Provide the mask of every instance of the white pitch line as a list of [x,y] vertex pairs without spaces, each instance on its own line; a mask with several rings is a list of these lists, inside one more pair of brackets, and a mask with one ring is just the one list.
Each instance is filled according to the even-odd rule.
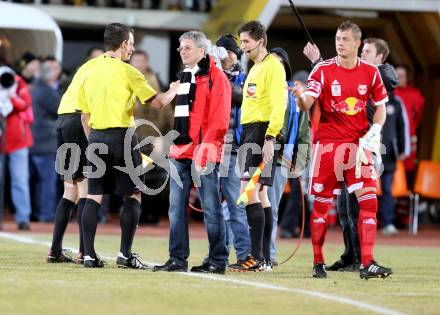
[[[309,290],[289,288],[266,283],[243,280],[226,276],[218,276],[186,272],[179,272],[175,275],[180,275],[216,281],[231,283],[276,291],[289,292],[323,299],[353,306],[365,310],[371,311],[378,314],[389,315],[405,315],[404,313],[390,309],[358,301],[345,297]],[[26,237],[15,235],[11,233],[0,232],[0,237],[28,244],[36,244],[48,246],[50,247],[51,243],[49,242],[41,241]],[[71,248],[66,248],[76,253],[77,249]],[[111,259],[115,259],[115,257],[104,257],[102,258]],[[149,262],[149,264],[155,265],[156,263]]]

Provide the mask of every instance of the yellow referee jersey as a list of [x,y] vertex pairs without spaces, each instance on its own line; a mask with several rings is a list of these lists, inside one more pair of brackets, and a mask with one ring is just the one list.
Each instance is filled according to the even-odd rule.
[[286,76],[283,65],[273,56],[269,54],[261,62],[254,65],[249,72],[243,88],[243,100],[241,110],[241,124],[257,122],[269,122],[268,128],[265,134],[276,137],[283,126],[287,101]]
[[90,114],[89,126],[94,129],[123,128],[134,127],[134,121],[133,113],[136,97],[140,100],[143,104],[154,96],[156,92],[147,82],[142,73],[132,66],[118,59],[109,57],[104,55],[88,70],[79,89],[77,107],[81,112]]
[[77,108],[78,95],[79,89],[82,83],[84,78],[87,74],[88,69],[92,67],[95,62],[103,56],[100,56],[90,60],[82,65],[77,71],[74,76],[68,88],[63,95],[60,104],[58,108],[58,114],[67,114],[74,113]]

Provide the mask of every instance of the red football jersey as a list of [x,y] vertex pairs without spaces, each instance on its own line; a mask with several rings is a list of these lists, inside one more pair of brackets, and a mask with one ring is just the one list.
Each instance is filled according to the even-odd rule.
[[318,101],[321,111],[320,121],[316,140],[326,140],[348,142],[355,142],[367,132],[369,127],[366,108],[367,102],[370,98],[375,105],[385,104],[388,100],[387,93],[377,67],[358,58],[357,66],[352,69],[347,69],[338,64],[336,57],[320,63],[314,68],[309,77],[305,94],[312,96]]

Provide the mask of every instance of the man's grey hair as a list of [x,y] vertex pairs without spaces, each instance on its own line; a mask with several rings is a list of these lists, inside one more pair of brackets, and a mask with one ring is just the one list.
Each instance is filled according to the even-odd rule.
[[195,44],[198,48],[203,48],[205,52],[205,56],[208,52],[209,48],[209,41],[204,33],[197,31],[189,31],[187,32],[186,32],[180,36],[179,41],[180,42],[185,39],[191,39]]

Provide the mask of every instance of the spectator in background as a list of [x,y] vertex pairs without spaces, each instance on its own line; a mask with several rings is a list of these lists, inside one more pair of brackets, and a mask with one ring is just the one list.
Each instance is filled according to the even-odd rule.
[[86,60],[87,61],[91,59],[95,58],[103,54],[104,54],[104,50],[100,47],[94,46],[88,50]]
[[404,161],[409,188],[412,189],[414,183],[415,169],[417,150],[417,144],[418,140],[417,135],[417,130],[422,119],[424,104],[425,100],[419,89],[416,88],[410,84],[408,67],[402,65],[395,68],[399,79],[399,85],[394,91],[395,95],[400,97],[403,101],[408,116],[411,141],[411,146],[410,155]]
[[29,89],[30,88],[33,82],[39,71],[40,65],[40,60],[33,54],[29,52],[25,52],[18,62],[17,66],[17,70],[20,75],[25,81],[28,85]]
[[[238,265],[246,261],[250,252],[250,239],[246,212],[243,206],[236,204],[240,193],[240,178],[237,166],[237,155],[239,146],[239,142],[242,129],[240,123],[240,114],[242,99],[242,90],[246,75],[243,71],[239,60],[242,54],[233,36],[228,34],[221,37],[216,43],[217,47],[222,47],[226,49],[228,57],[220,61],[223,71],[228,78],[231,85],[232,92],[231,103],[231,113],[229,123],[229,127],[225,142],[230,145],[224,146],[223,161],[221,169],[220,187],[227,205],[223,209],[226,227],[226,242],[228,250],[230,250],[230,246],[233,242],[236,253]],[[225,172],[228,176],[223,176]],[[224,170],[222,166],[226,166]]]
[[61,67],[58,61],[54,59],[48,59],[41,64],[39,74],[39,78],[35,80],[31,91],[35,121],[31,128],[34,139],[34,144],[30,150],[30,167],[32,196],[34,197],[34,210],[39,220],[43,222],[52,222],[54,218],[56,203],[57,189],[56,191],[57,177],[55,170],[55,158],[57,149],[55,129],[55,124],[58,116],[57,111],[61,96],[58,87],[58,80],[61,74]]
[[[300,181],[298,177],[302,174],[308,161],[310,142],[310,133],[308,112],[301,112],[297,106],[295,98],[292,94],[288,93],[284,123],[280,133],[277,138],[283,146],[277,159],[277,163],[274,178],[274,185],[268,188],[268,195],[271,206],[272,204],[273,224],[273,228],[270,243],[270,256],[265,258],[269,269],[271,263],[277,266],[277,255],[276,242],[279,206],[288,178],[289,171],[295,171],[295,176],[291,177],[292,189],[299,195],[292,198],[297,204],[295,205],[291,204],[291,212],[297,212],[299,217],[301,206],[301,199],[299,187]],[[292,87],[295,83],[292,79],[292,72],[287,52],[278,46],[270,50],[273,56],[281,62],[286,72],[286,84]],[[292,225],[293,220],[292,216],[286,216],[291,219],[288,225]],[[303,144],[307,145],[306,149],[301,145],[300,149],[297,144]]]
[[[307,182],[307,176],[302,175],[301,179],[297,176],[289,178],[290,188],[290,193],[280,221],[280,238],[286,238],[299,237],[301,230],[302,208],[301,184],[303,188],[302,191],[305,196],[304,201],[306,202],[305,221],[305,236],[310,237],[310,228],[309,224],[310,212],[308,209],[313,202],[309,200],[309,195],[307,195],[307,183],[303,184],[301,181]],[[311,144],[310,127],[309,116],[308,112],[301,112],[298,129],[298,133],[297,138],[298,144],[305,144],[309,145],[309,151]],[[309,73],[306,71],[298,71],[293,76],[293,81],[295,84],[299,84],[305,87]],[[306,159],[302,159],[307,164],[309,160],[309,156],[310,152],[307,152]],[[304,153],[300,151],[298,153]]]
[[[174,111],[173,106],[167,106],[159,111],[149,106],[144,106],[137,100],[134,109],[134,115],[135,119],[144,119],[152,123],[158,128],[163,136],[172,129]],[[139,70],[143,74],[149,85],[159,92],[166,89],[162,84],[158,76],[150,67],[150,60],[147,52],[140,49],[133,52],[130,60],[130,64]],[[158,223],[161,213],[162,206],[155,206],[159,199],[164,200],[168,200],[168,189],[164,189],[159,196],[151,196],[146,194],[142,194],[142,219],[150,223]],[[154,147],[157,152],[168,152],[169,148],[165,147],[165,143],[156,130],[150,125],[142,124],[135,130],[140,141],[149,136],[155,137],[154,143],[145,145],[140,148],[141,152],[149,156]],[[147,187],[160,187],[167,178],[165,170],[156,165],[153,169],[149,171],[149,176],[145,177]],[[165,204],[163,208],[167,208]]]
[[[395,201],[391,193],[393,177],[397,161],[402,157],[410,153],[409,136],[409,129],[405,121],[407,122],[406,112],[403,104],[400,98],[395,96],[393,90],[398,86],[398,76],[394,68],[390,65],[384,63],[389,54],[389,48],[387,42],[381,39],[375,38],[366,38],[362,50],[362,59],[378,66],[382,78],[387,91],[389,100],[386,105],[387,113],[387,117],[382,132],[383,136],[382,141],[386,148],[386,153],[382,155],[384,169],[381,177],[382,195],[380,199],[380,210],[382,217],[382,234],[387,235],[392,235],[399,234],[394,224],[395,212]],[[372,116],[374,107],[369,106],[369,116]]]
[[30,230],[29,220],[30,222],[31,207],[29,187],[29,172],[28,149],[33,143],[30,125],[33,121],[31,104],[32,104],[31,98],[28,86],[24,79],[14,73],[15,83],[6,90],[5,99],[1,100],[2,103],[10,103],[12,106],[12,111],[6,116],[5,147],[5,151],[0,153],[7,155],[5,160],[10,173],[12,201],[16,212],[16,220],[19,230]]
[[[137,102],[135,106],[134,113],[135,119],[145,119],[151,121],[161,132],[164,135],[172,129],[173,117],[173,106],[168,106],[159,111],[148,106],[144,106]],[[142,50],[136,50],[132,55],[130,62],[130,64],[139,70],[144,76],[150,86],[154,89],[159,92],[163,90],[163,86],[160,81],[157,74],[150,68],[148,54]],[[159,136],[151,127],[143,126],[137,129],[137,134],[141,140],[148,136],[153,136],[157,137]],[[148,154],[151,152],[143,152]]]

